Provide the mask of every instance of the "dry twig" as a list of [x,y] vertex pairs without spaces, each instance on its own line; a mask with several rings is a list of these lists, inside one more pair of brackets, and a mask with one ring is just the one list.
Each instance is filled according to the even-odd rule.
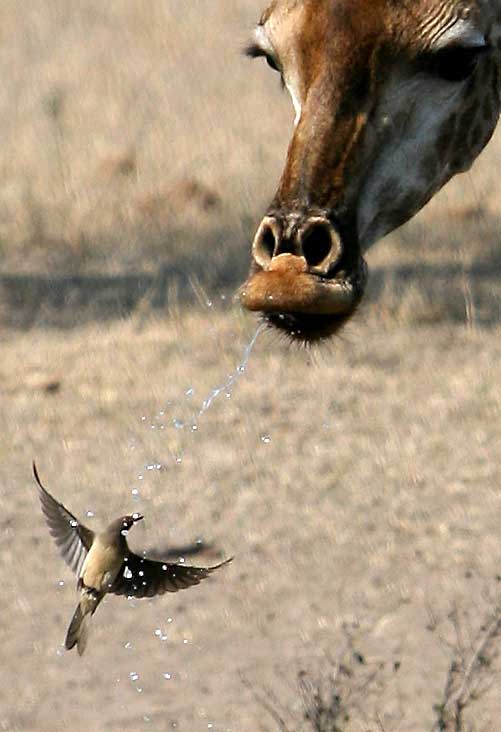
[[468,654],[463,641],[460,622],[457,612],[453,614],[452,619],[456,636],[456,644],[448,671],[441,703],[435,706],[436,718],[432,732],[464,732],[465,728],[464,715],[465,708],[484,695],[492,683],[492,665],[498,654],[497,641],[501,635],[501,607],[497,606],[494,612],[481,627]]

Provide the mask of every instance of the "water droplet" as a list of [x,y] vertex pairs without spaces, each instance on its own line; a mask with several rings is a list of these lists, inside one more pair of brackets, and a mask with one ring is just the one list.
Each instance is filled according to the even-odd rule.
[[243,358],[240,364],[238,364],[235,370],[228,378],[224,384],[213,389],[207,398],[202,402],[202,406],[199,412],[199,417],[208,410],[216,398],[222,393],[229,394],[232,390],[236,382],[240,376],[245,370],[249,361],[252,350],[260,333],[266,328],[266,324],[262,323],[258,327],[248,346],[245,348]]

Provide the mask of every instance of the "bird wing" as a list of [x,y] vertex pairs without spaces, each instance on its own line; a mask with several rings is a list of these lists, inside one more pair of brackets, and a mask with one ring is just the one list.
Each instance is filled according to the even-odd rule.
[[175,592],[198,584],[216,570],[232,561],[232,557],[217,565],[206,568],[201,568],[179,564],[154,561],[129,552],[110,590],[114,594],[138,598],[151,597],[169,592]]
[[63,504],[56,501],[45,488],[41,482],[35,463],[33,461],[33,472],[38,487],[42,510],[49,528],[49,532],[54,539],[64,560],[73,571],[78,575],[94,539],[94,532],[81,524],[71,512],[67,510]]

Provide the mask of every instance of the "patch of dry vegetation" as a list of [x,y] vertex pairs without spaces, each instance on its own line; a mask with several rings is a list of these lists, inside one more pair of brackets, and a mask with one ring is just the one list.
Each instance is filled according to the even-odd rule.
[[[401,729],[412,723],[410,715],[416,712],[402,707],[385,712],[385,704],[391,705],[390,697],[395,695],[395,674],[406,673],[399,659],[369,661],[354,643],[353,630],[346,629],[346,639],[334,657],[327,651],[315,670],[301,670],[297,676],[297,688],[300,700],[299,716],[269,688],[260,690],[254,688],[244,676],[243,684],[252,691],[256,701],[273,721],[278,732],[348,732],[352,730],[372,730],[382,732]],[[448,614],[448,628],[440,633],[439,637],[450,659],[443,688],[441,701],[433,706],[434,718],[429,732],[477,732],[496,729],[497,712],[491,709],[495,707],[500,678],[501,608],[497,605],[484,612],[485,616],[480,623],[477,615],[473,618],[474,630],[469,611],[460,611],[456,608]],[[421,721],[415,718],[416,728],[425,729]],[[436,620],[430,630],[437,632]],[[421,658],[422,663],[426,664],[426,658]]]

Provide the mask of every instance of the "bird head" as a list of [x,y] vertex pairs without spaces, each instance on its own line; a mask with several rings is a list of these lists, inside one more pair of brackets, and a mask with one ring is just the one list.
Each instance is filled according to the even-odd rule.
[[142,514],[136,512],[132,514],[123,516],[120,520],[122,527],[121,533],[123,534],[127,533],[134,524],[144,518]]

